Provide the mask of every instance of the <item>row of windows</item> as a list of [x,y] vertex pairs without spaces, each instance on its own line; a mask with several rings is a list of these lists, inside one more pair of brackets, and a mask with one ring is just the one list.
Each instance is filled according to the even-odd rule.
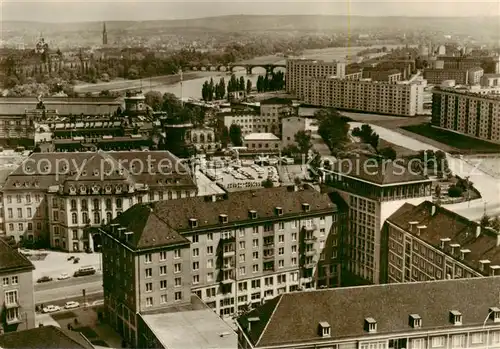
[[[182,301],[183,297],[183,295],[182,291],[178,291],[174,293],[174,300],[178,302],[178,301]],[[153,297],[147,297],[146,300],[146,307],[150,307],[154,306],[155,302]],[[167,296],[166,294],[162,294],[159,298],[159,303],[162,304],[166,304],[167,302]]]

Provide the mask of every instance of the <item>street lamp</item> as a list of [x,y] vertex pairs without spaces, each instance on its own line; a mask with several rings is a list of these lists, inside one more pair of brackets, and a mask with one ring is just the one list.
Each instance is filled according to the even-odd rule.
[[102,245],[99,245],[97,246],[99,250],[99,270],[102,271]]

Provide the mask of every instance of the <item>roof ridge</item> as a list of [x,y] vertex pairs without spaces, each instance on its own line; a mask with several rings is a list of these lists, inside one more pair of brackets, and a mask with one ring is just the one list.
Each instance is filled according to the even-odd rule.
[[285,294],[282,294],[278,297],[280,297],[275,305],[270,317],[269,318],[260,335],[255,344],[257,347],[262,338],[274,315],[278,309],[281,302]]
[[[48,325],[51,327],[55,329],[60,334],[64,335],[64,337],[68,339],[72,342],[78,345],[78,346],[82,346],[82,343],[80,343],[71,335],[69,335],[69,333],[73,334],[73,333],[77,334],[74,331],[68,332],[65,330],[59,327],[57,327],[53,325]],[[89,341],[81,332],[77,332],[80,337],[81,335],[81,339],[86,341],[89,342]]]

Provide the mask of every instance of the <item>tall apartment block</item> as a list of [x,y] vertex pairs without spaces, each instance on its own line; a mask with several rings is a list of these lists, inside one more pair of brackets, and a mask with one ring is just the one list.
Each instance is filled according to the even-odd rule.
[[491,93],[482,95],[481,91],[475,92],[464,91],[459,89],[449,88],[433,88],[432,115],[432,125],[441,128],[473,137],[496,143],[500,143],[500,95]]
[[456,84],[465,85],[474,85],[479,84],[484,73],[483,69],[479,67],[467,69],[425,69],[423,74],[428,83],[438,85],[447,80],[454,80]]
[[[333,188],[348,205],[349,212],[346,233],[342,238],[342,254],[343,264],[342,277],[344,285],[355,284],[365,281],[372,283],[379,283],[381,278],[382,264],[381,256],[382,228],[385,220],[406,202],[417,204],[432,199],[432,180],[420,175],[415,174],[407,168],[399,167],[393,162],[375,162],[363,156],[340,160],[328,169],[324,170],[324,183]],[[369,161],[370,165],[365,166]]]
[[492,229],[482,227],[476,223],[431,202],[425,201],[419,205],[405,204],[392,215],[387,220],[383,230],[383,273],[382,282],[392,283],[437,280],[491,276],[500,275],[500,235]]
[[303,97],[304,103],[325,107],[332,107],[342,109],[405,116],[412,116],[423,113],[423,103],[424,85],[417,81],[412,82],[406,81],[392,83],[386,82],[377,82],[366,79],[358,80],[353,80],[333,78],[307,78],[303,84],[304,90]]
[[287,59],[286,68],[286,89],[288,93],[295,94],[298,98],[302,99],[305,93],[303,83],[306,78],[321,78],[334,76],[340,78],[344,78],[346,74],[346,63],[337,61],[327,62],[321,60],[303,59]]
[[148,204],[136,205],[116,218],[111,224],[102,230],[104,299],[107,315],[112,325],[133,343],[138,334],[138,314],[154,313],[184,306],[194,293],[220,316],[227,316],[261,304],[282,293],[318,287],[331,287],[339,285],[340,267],[339,238],[344,217],[328,195],[312,190],[282,187],[253,191],[236,192],[217,197],[196,197]]
[[243,349],[329,348],[338,349],[356,348],[363,349],[468,349],[495,349],[500,348],[500,316],[499,299],[500,277],[422,282],[330,289],[307,292],[296,292],[282,295],[238,319],[238,348]]
[[0,332],[11,332],[35,328],[35,309],[33,275],[34,266],[24,255],[11,247],[2,239],[0,239],[0,288],[3,299],[2,304],[2,316],[0,320]]
[[178,158],[166,151],[142,152],[105,152],[99,151],[79,153],[34,153],[9,175],[3,188],[3,204],[6,236],[12,236],[18,241],[37,241],[49,246],[67,251],[95,250],[100,245],[99,234],[92,234],[85,228],[101,226],[137,203],[197,196],[197,186],[188,169]]

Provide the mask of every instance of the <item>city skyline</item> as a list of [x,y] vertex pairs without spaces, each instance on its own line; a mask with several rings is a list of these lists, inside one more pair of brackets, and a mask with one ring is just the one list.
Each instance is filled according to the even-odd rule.
[[[316,2],[294,1],[274,1],[269,3],[261,0],[250,2],[238,0],[232,2],[216,1],[188,1],[184,2],[170,1],[152,1],[144,2],[111,0],[104,2],[91,1],[85,2],[72,0],[58,1],[43,0],[33,1],[19,1],[5,0],[1,4],[2,21],[23,21],[65,23],[71,22],[120,21],[178,20],[231,15],[324,15],[382,17],[387,16],[420,17],[467,17],[500,16],[500,2],[492,0],[479,2],[443,0],[438,2],[424,1],[357,1],[326,1]],[[54,15],[54,13],[65,13],[64,17]]]

